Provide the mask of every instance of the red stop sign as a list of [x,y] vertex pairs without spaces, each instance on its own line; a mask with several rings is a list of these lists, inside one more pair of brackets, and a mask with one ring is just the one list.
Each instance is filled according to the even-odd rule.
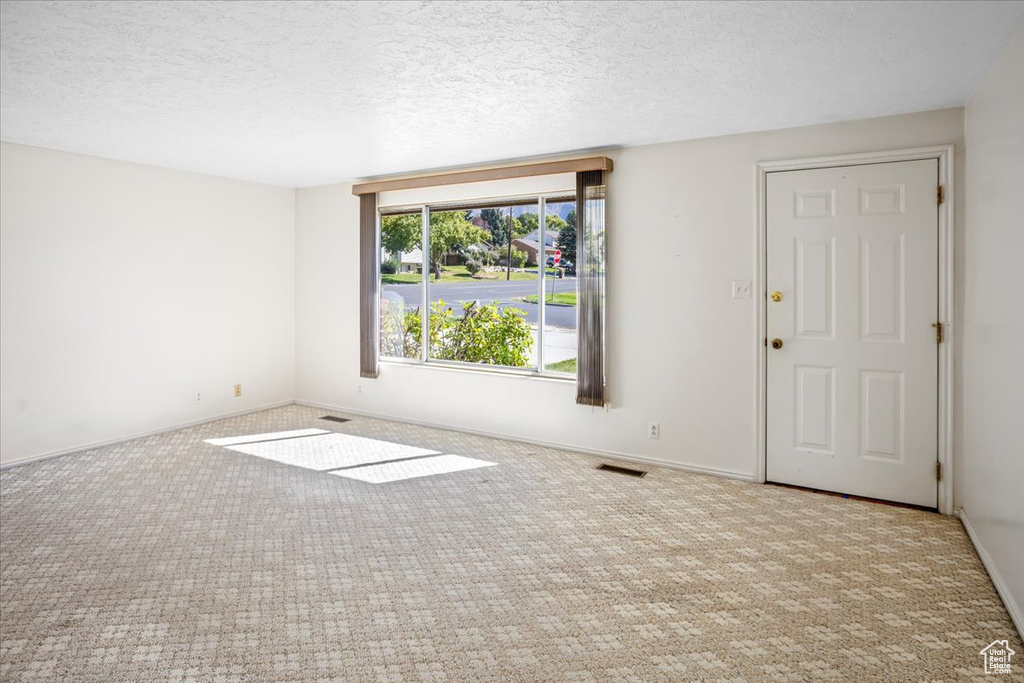
[[561,256],[561,251],[559,250],[555,250],[553,259],[555,265],[559,265]]

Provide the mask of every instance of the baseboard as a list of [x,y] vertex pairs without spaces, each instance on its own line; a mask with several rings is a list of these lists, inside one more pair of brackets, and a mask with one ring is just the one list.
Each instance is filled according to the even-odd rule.
[[88,451],[137,439],[148,437],[229,418],[245,415],[295,404],[291,399],[272,404],[179,424],[159,429],[86,445],[40,455],[7,463],[0,465],[0,470],[5,470],[11,468],[34,463],[50,459]]
[[966,512],[963,508],[960,508],[958,515],[979,557],[1010,616],[1019,635],[1024,639],[1024,613],[1016,603],[1005,582],[988,553],[981,544],[979,539],[972,527]]
[[613,451],[590,449],[572,445],[531,439],[492,432],[456,427],[444,424],[398,417],[384,414],[362,411],[320,403],[298,400],[297,405],[360,416],[432,428],[550,448],[594,457],[619,460],[720,477],[755,483],[756,475],[751,473],[745,473],[696,465],[678,463]]
[[216,421],[295,404],[320,409],[428,427],[552,448],[594,457],[619,460],[750,482],[755,482],[757,476],[753,474],[689,464],[666,461],[621,452],[591,449],[565,444],[536,440],[493,432],[455,427],[443,424],[410,419],[306,401],[294,401],[288,400],[254,408],[169,426],[159,429],[36,456],[0,465],[2,470],[87,451]]

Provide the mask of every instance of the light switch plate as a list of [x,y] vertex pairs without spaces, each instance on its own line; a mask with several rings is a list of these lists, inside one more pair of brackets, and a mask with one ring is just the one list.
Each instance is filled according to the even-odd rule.
[[752,285],[751,281],[745,280],[734,280],[732,283],[732,298],[750,298],[752,294],[751,293]]

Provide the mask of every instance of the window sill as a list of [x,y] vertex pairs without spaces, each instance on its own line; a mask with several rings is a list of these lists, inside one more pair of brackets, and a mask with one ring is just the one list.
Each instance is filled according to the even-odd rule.
[[522,370],[489,365],[443,361],[424,362],[416,359],[381,357],[378,362],[382,366],[417,368],[499,376],[554,382],[564,384],[575,384],[576,376],[572,375],[549,373],[526,369]]

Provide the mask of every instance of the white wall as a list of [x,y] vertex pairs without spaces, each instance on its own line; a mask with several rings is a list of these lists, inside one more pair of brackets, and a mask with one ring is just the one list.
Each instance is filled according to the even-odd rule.
[[960,499],[982,553],[988,555],[991,572],[1022,632],[1024,628],[1024,384],[1024,306],[1021,302],[1021,268],[1024,261],[1024,120],[1024,30],[1022,26],[969,102],[965,114],[967,204],[964,246],[964,297],[962,424]]
[[[616,166],[610,177],[608,319],[610,410],[576,406],[573,383],[402,365],[384,365],[376,381],[358,378],[358,202],[346,184],[298,190],[296,202],[297,396],[299,400],[400,418],[637,457],[748,477],[755,477],[756,324],[754,299],[731,299],[731,279],[755,279],[755,166],[756,161],[948,144],[963,145],[962,108],[909,115],[610,151]],[[661,440],[646,437],[647,421],[661,422]],[[538,406],[547,406],[542,424],[537,424]]]
[[[3,143],[0,151],[0,460],[3,464],[293,399],[294,391],[294,190]],[[243,384],[243,397],[233,398],[233,384]],[[200,404],[192,399],[197,389],[204,396]]]

